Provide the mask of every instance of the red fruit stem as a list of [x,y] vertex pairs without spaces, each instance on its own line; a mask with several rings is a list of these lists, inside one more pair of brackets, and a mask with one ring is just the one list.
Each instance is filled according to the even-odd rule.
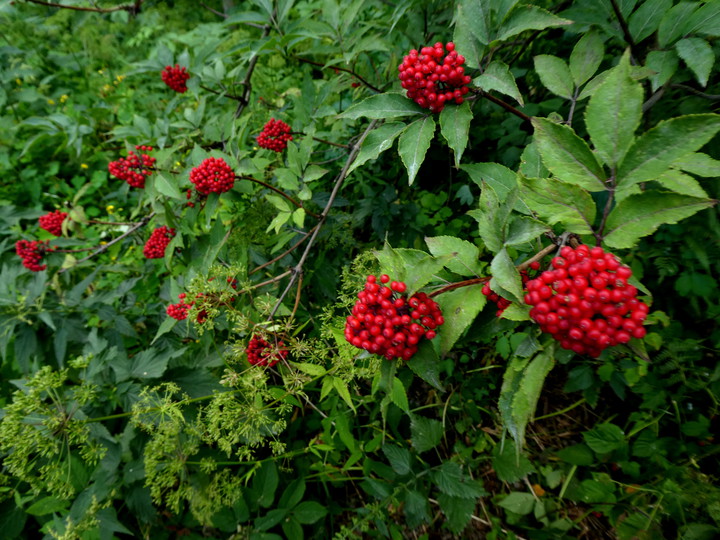
[[519,117],[525,122],[530,125],[531,121],[531,117],[520,111],[508,103],[478,88],[471,88],[471,92],[472,92],[500,106],[509,112]]

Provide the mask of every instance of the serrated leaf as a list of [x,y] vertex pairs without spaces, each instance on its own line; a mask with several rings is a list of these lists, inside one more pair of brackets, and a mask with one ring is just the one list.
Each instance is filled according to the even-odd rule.
[[516,6],[502,23],[498,32],[496,39],[501,41],[527,30],[542,30],[550,27],[554,27],[572,24],[571,20],[560,18],[546,10],[536,6],[520,4]]
[[720,115],[712,114],[700,114],[683,116],[661,122],[637,139],[628,151],[617,172],[617,189],[625,189],[634,184],[651,180],[665,172],[673,162],[689,153],[696,151],[706,144],[720,129]]
[[387,242],[382,251],[374,252],[382,271],[390,276],[393,280],[406,282],[407,288],[407,294],[411,295],[432,280],[435,275],[439,272],[450,258],[449,255],[438,258],[419,250],[400,248],[395,250]]
[[497,444],[493,450],[492,466],[501,481],[511,483],[519,481],[532,472],[536,472],[535,468],[526,456],[519,451],[512,440],[507,440],[502,444]]
[[684,28],[699,5],[697,2],[682,2],[672,7],[663,17],[659,25],[657,35],[659,46],[663,48],[670,44],[685,33]]
[[487,494],[480,483],[463,474],[460,466],[456,463],[449,461],[444,461],[441,466],[432,473],[432,479],[442,493],[452,496],[469,499],[476,499]]
[[[521,163],[519,168],[519,172],[526,177],[535,178],[545,178],[549,176],[549,171],[544,165],[536,144],[532,142],[526,146],[521,156]],[[510,171],[513,175],[513,186],[517,186],[516,174]]]
[[402,94],[396,93],[385,93],[371,96],[356,104],[350,107],[343,113],[338,116],[342,118],[356,119],[361,117],[365,117],[373,119],[384,119],[411,116],[427,115],[427,111]]
[[509,255],[506,248],[504,246],[494,257],[490,265],[492,277],[490,284],[491,288],[495,289],[494,285],[496,284],[504,290],[511,294],[514,297],[509,299],[517,302],[522,301],[523,295],[523,289],[520,275]]
[[475,509],[476,500],[452,496],[441,493],[438,497],[438,502],[443,513],[447,519],[446,524],[449,529],[452,533],[458,534],[463,531],[469,522]]
[[598,31],[594,30],[590,30],[584,34],[572,50],[569,60],[569,68],[576,87],[579,87],[589,80],[596,72],[600,65],[604,56],[604,40]]
[[171,317],[167,317],[161,324],[158,329],[156,334],[151,344],[152,344],[161,336],[171,331],[176,325],[179,321]]
[[671,8],[673,4],[672,0],[647,0],[631,15],[628,21],[628,28],[635,42],[638,43],[645,39],[658,29],[660,22],[665,14]]
[[493,90],[513,98],[522,106],[524,106],[524,102],[516,83],[515,78],[506,64],[498,60],[494,60],[485,70],[480,76],[474,79],[473,83],[485,91],[489,91]]
[[673,192],[694,197],[705,198],[709,197],[707,193],[696,179],[677,170],[673,169],[667,171],[654,180],[664,187]]
[[397,122],[392,123],[387,123],[383,124],[369,133],[363,142],[359,152],[356,158],[348,170],[348,174],[368,161],[377,159],[380,154],[391,147],[394,141],[407,126],[403,123]]
[[652,51],[647,55],[645,65],[655,73],[650,76],[651,85],[651,89],[654,93],[669,80],[677,70],[679,63],[677,53],[673,50],[665,51]]
[[161,172],[157,174],[154,180],[154,186],[159,193],[174,199],[182,199],[186,198],[181,194],[176,182],[171,179],[166,177],[164,173]]
[[635,132],[640,123],[642,115],[643,91],[641,85],[632,80],[629,75],[629,56],[627,52],[622,58],[618,66],[612,70],[601,86],[595,91],[588,104],[585,116],[587,130],[597,153],[604,162],[612,168],[622,161],[633,141]]
[[407,449],[389,444],[383,444],[382,450],[394,471],[401,476],[409,473],[411,469],[410,462],[411,458],[410,453]]
[[409,404],[406,392],[404,386],[398,377],[394,377],[392,383],[392,388],[390,394],[391,401],[403,411],[409,413]]
[[510,224],[505,241],[506,245],[511,246],[524,244],[531,241],[551,229],[546,224],[531,218],[523,216],[517,216]]
[[483,34],[483,28],[484,18],[475,15],[475,10],[477,2],[473,0],[465,0],[464,2],[457,5],[453,38],[456,48],[466,59],[465,63],[469,69],[478,69],[480,65],[488,38],[485,36],[481,39],[476,36]]
[[505,201],[507,194],[517,186],[516,173],[507,167],[496,163],[475,163],[461,165],[461,169],[467,173],[472,181],[482,188],[484,183],[486,183],[491,186],[497,196],[499,202]]
[[[439,357],[433,346],[431,341],[423,339],[419,345],[418,350],[407,363],[407,366],[417,375],[425,381],[440,391],[444,390],[439,377]],[[444,324],[440,329],[440,334],[444,333]]]
[[564,228],[577,234],[592,234],[592,225],[595,219],[596,206],[590,194],[582,188],[551,179],[525,178],[519,175],[520,185],[520,196],[527,206],[551,225],[562,224]]
[[535,498],[531,493],[519,492],[511,492],[502,500],[497,504],[515,514],[524,515],[530,514],[533,510],[535,503]]
[[412,445],[417,451],[421,453],[431,449],[438,445],[442,439],[443,431],[442,423],[436,420],[417,415],[411,415],[411,431]]
[[715,177],[720,176],[720,160],[715,160],[708,155],[703,153],[690,153],[674,161],[671,166],[702,177]]
[[279,501],[278,505],[279,507],[288,509],[294,507],[302,500],[306,487],[305,482],[303,478],[297,478],[290,483],[285,489]]
[[332,382],[333,386],[340,396],[353,411],[355,411],[355,407],[348,389],[346,382],[338,377],[334,377]]
[[564,182],[582,187],[592,192],[602,191],[606,189],[604,171],[585,141],[576,135],[574,131],[567,126],[554,123],[546,119],[540,118],[533,118],[532,122],[535,129],[535,142],[546,166],[554,175]]
[[687,38],[679,41],[674,45],[680,57],[695,75],[700,85],[704,87],[707,85],[708,79],[715,61],[715,56],[712,47],[706,40],[699,38]]
[[322,366],[317,364],[298,362],[291,362],[291,365],[301,371],[313,377],[318,377],[323,375],[326,373],[326,369]]
[[720,35],[720,3],[714,1],[710,1],[698,9],[690,18],[686,26],[683,28],[682,35],[686,35],[696,33],[715,37]]
[[673,224],[715,204],[714,200],[662,192],[649,191],[625,198],[610,212],[606,224],[604,242],[608,247],[619,249],[630,248],[634,246],[639,238],[652,234],[661,224]]
[[400,137],[398,145],[398,152],[407,170],[408,175],[409,185],[412,185],[419,170],[422,164],[433,137],[436,125],[432,116],[426,116],[415,121],[407,127]]
[[493,188],[483,183],[483,188],[479,203],[479,209],[468,212],[478,223],[479,234],[488,250],[494,253],[498,252],[502,247],[504,243],[504,227],[502,223],[496,226],[498,222],[496,217],[500,210],[500,204],[497,196]]
[[446,257],[445,267],[449,270],[461,276],[470,276],[478,274],[481,266],[479,262],[480,252],[479,248],[474,244],[466,240],[451,236],[440,236],[436,237],[426,237],[425,241],[431,254],[435,257]]
[[304,524],[312,524],[318,521],[327,515],[327,511],[326,507],[319,503],[314,501],[303,501],[292,510],[292,514],[299,523]]
[[530,306],[513,302],[503,311],[500,317],[504,319],[515,321],[525,321],[530,320],[529,312],[530,310]]
[[440,341],[440,354],[444,355],[448,353],[459,338],[472,323],[486,304],[487,298],[482,293],[483,284],[479,283],[440,294],[435,298],[441,308],[445,322],[438,330],[438,337]]
[[471,0],[460,0],[458,7],[458,11],[456,19],[459,24],[462,21],[471,22],[470,27],[472,33],[477,39],[481,43],[485,45],[489,44],[490,38],[488,34],[487,25],[491,18],[490,7],[486,2]]
[[608,453],[618,449],[625,444],[625,436],[621,428],[616,425],[609,423],[597,424],[591,431],[583,433],[583,437],[587,445],[595,452],[601,454]]
[[441,130],[443,136],[454,153],[455,166],[459,167],[462,155],[467,145],[469,129],[473,115],[468,102],[466,101],[459,105],[450,105],[443,108],[439,118]]
[[571,99],[574,93],[573,80],[571,73],[568,66],[563,59],[557,57],[552,55],[539,55],[534,57],[534,64],[535,70],[538,74],[543,85],[554,94],[567,99]]

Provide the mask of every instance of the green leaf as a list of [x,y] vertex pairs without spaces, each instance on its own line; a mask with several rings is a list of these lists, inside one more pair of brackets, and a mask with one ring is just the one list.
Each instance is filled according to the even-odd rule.
[[286,538],[291,538],[294,540],[304,540],[304,535],[302,526],[297,519],[291,516],[283,520],[281,525]]
[[692,177],[674,169],[670,169],[655,179],[663,187],[673,192],[693,197],[708,198],[708,195],[698,181]]
[[502,23],[498,32],[496,39],[501,41],[527,30],[542,30],[547,28],[572,24],[571,20],[561,18],[540,7],[522,4],[515,7]]
[[[444,390],[439,377],[439,360],[438,355],[430,340],[422,340],[415,355],[407,362],[407,366],[417,375],[425,381],[440,391]],[[446,327],[444,324],[440,330],[441,336],[445,331]]]
[[441,492],[451,496],[470,499],[476,499],[487,494],[480,483],[463,474],[459,464],[449,461],[444,461],[441,466],[432,473],[432,477],[433,481],[438,487]]
[[594,462],[594,456],[589,447],[584,444],[577,444],[562,449],[557,452],[557,456],[563,461],[577,466],[591,466]]
[[444,355],[448,353],[459,338],[472,323],[486,304],[487,298],[482,293],[483,284],[479,283],[449,291],[437,296],[436,300],[441,308],[445,322],[438,330],[438,337],[440,341],[440,354]]
[[720,4],[711,0],[701,7],[693,14],[685,27],[683,28],[682,35],[686,35],[696,33],[716,37],[720,34]]
[[690,153],[674,161],[671,166],[675,168],[683,170],[701,177],[715,177],[720,176],[720,161],[712,158],[706,154],[702,153]]
[[482,15],[478,16],[478,9],[483,9],[473,0],[464,0],[456,6],[455,26],[453,33],[453,41],[456,46],[456,50],[466,58],[466,67],[474,69],[478,69],[482,60],[485,47],[489,40],[485,28],[485,17]]
[[275,493],[279,482],[279,478],[276,466],[274,462],[264,462],[253,478],[253,490],[260,494],[256,502],[265,509],[272,505],[275,497]]
[[458,24],[464,21],[468,23],[472,33],[479,42],[485,45],[489,44],[490,40],[487,28],[491,16],[489,4],[483,1],[471,0],[461,0],[457,8],[458,10],[456,20]]
[[341,440],[351,453],[356,452],[356,441],[352,434],[350,427],[350,419],[351,417],[343,412],[334,416],[333,417],[338,434]]
[[333,377],[333,386],[340,396],[353,411],[355,411],[355,407],[348,389],[346,382],[338,377]]
[[132,359],[132,363],[130,369],[130,376],[135,378],[142,379],[158,378],[162,376],[166,369],[171,355],[162,353],[156,349],[146,349],[136,354]]
[[299,504],[293,509],[292,514],[299,523],[304,524],[312,524],[318,521],[327,515],[327,511],[326,507],[319,503],[314,501],[304,501]]
[[407,413],[409,413],[409,404],[406,392],[402,382],[399,378],[395,377],[393,379],[391,391],[389,395],[392,402],[402,410]]
[[506,64],[498,60],[491,61],[491,63],[480,76],[474,79],[473,83],[486,92],[492,91],[496,91],[513,98],[522,106],[524,106],[524,102],[521,94],[517,86],[515,78]]
[[617,175],[618,181],[618,189],[625,189],[634,184],[651,180],[665,172],[675,161],[690,153],[698,150],[709,141],[720,129],[720,115],[712,114],[698,114],[678,117],[661,122],[637,139],[630,149],[620,165]]
[[36,516],[41,516],[58,512],[66,509],[71,501],[62,499],[52,496],[48,496],[36,501],[25,510],[25,513]]
[[400,137],[398,145],[398,152],[407,170],[409,182],[409,185],[412,185],[424,159],[433,137],[436,125],[433,117],[428,115],[415,121],[409,125]]
[[685,33],[684,28],[699,5],[697,2],[682,2],[672,7],[663,17],[658,28],[657,36],[659,47],[665,48]]
[[434,257],[446,257],[445,267],[449,270],[461,276],[468,276],[477,275],[480,271],[481,266],[479,262],[480,252],[479,248],[474,244],[466,240],[451,236],[440,236],[436,237],[426,237],[425,240],[429,250]]
[[383,452],[387,458],[393,470],[401,476],[409,473],[411,469],[410,462],[411,457],[409,450],[390,444],[385,444],[381,447]]
[[616,425],[609,423],[597,424],[591,431],[583,433],[583,437],[587,445],[595,452],[599,454],[609,453],[622,447],[625,443],[625,436],[621,428]]
[[476,500],[447,495],[443,493],[438,498],[438,502],[443,513],[447,519],[447,525],[451,532],[458,534],[466,527],[470,520],[475,509]]
[[604,238],[604,243],[609,247],[617,249],[632,248],[639,238],[652,234],[661,224],[673,224],[692,215],[701,210],[712,206],[718,202],[711,199],[698,198],[677,194],[652,191],[648,191],[637,195],[632,195],[624,199],[612,210],[607,219]]
[[526,515],[532,513],[535,503],[535,498],[531,493],[519,492],[510,492],[503,500],[498,503],[498,505],[513,513],[521,515]]
[[439,118],[441,130],[443,136],[454,153],[455,166],[459,167],[462,155],[467,145],[469,129],[473,115],[468,102],[464,101],[461,105],[450,105],[443,108]]
[[168,316],[161,324],[158,329],[156,334],[151,343],[152,344],[161,336],[171,331],[176,325],[179,321],[175,319]]
[[651,90],[654,92],[664,85],[672,76],[677,70],[679,64],[677,54],[673,49],[666,51],[652,51],[647,55],[645,65],[655,73],[650,76],[651,86]]
[[536,472],[535,468],[526,456],[517,449],[513,441],[508,439],[502,444],[496,444],[493,453],[492,465],[498,478],[502,481],[511,483],[516,482],[521,480],[530,473]]
[[422,108],[404,95],[396,93],[385,93],[373,95],[350,107],[343,113],[339,115],[339,118],[356,119],[361,117],[365,117],[373,119],[385,119],[406,116],[412,116],[427,115],[428,111]]
[[490,285],[493,290],[497,290],[497,285],[512,295],[513,298],[507,298],[515,302],[522,302],[524,294],[520,275],[509,255],[506,248],[504,246],[495,256],[491,262],[491,273],[492,277]]
[[436,274],[440,272],[451,256],[434,257],[423,251],[403,248],[395,249],[386,243],[382,251],[374,252],[382,271],[390,275],[393,280],[404,281],[407,286],[407,294],[411,295],[431,281]]
[[[519,168],[519,172],[526,177],[535,178],[546,178],[550,175],[549,171],[544,165],[536,144],[532,142],[526,146],[521,156],[521,163]],[[518,185],[516,180],[517,174],[510,171],[513,175],[513,186]]]
[[288,485],[280,498],[278,505],[281,508],[289,509],[294,507],[302,500],[306,487],[305,482],[303,478],[297,478]]
[[467,173],[472,181],[482,188],[485,183],[491,186],[497,196],[497,201],[504,202],[508,194],[517,186],[516,173],[510,169],[502,165],[495,163],[475,163],[461,165],[460,168]]
[[535,129],[535,142],[545,165],[554,175],[564,182],[582,187],[592,192],[602,191],[606,190],[604,171],[585,141],[578,137],[572,129],[567,126],[554,123],[546,119],[540,118],[533,118],[532,122]]
[[564,60],[552,55],[539,55],[534,57],[534,64],[535,70],[538,74],[543,85],[554,94],[567,99],[571,99],[574,93],[573,78],[569,68]]
[[412,445],[417,451],[421,453],[431,449],[439,444],[443,435],[443,427],[442,423],[436,420],[417,415],[411,415],[411,431]]
[[313,377],[318,377],[323,375],[326,373],[326,369],[322,366],[317,364],[297,362],[291,362],[291,365],[301,371]]
[[635,42],[638,43],[645,39],[658,29],[660,22],[665,14],[671,8],[673,4],[672,0],[647,0],[631,15],[628,21],[628,28]]
[[488,185],[484,183],[479,203],[479,209],[470,211],[467,213],[477,220],[478,224],[479,233],[487,248],[494,253],[502,249],[506,232],[508,218],[517,201],[518,190],[514,189],[508,196],[504,203],[500,204],[494,190]]
[[704,87],[707,85],[708,79],[715,61],[715,56],[712,47],[706,40],[699,38],[687,38],[679,41],[674,45],[679,56],[695,75],[700,85]]
[[174,199],[186,199],[181,193],[176,183],[173,179],[169,178],[162,172],[158,172],[154,180],[154,186],[159,193]]
[[576,87],[579,87],[589,80],[596,72],[600,65],[604,56],[604,40],[598,31],[592,29],[585,33],[574,47],[569,59],[569,68]]
[[632,80],[629,75],[629,56],[627,52],[622,58],[618,66],[612,70],[601,86],[595,91],[588,104],[585,117],[588,132],[598,155],[609,167],[613,168],[622,161],[633,141],[635,132],[640,123],[642,115],[643,91],[641,85]]
[[403,123],[397,122],[392,123],[387,123],[383,124],[369,133],[363,142],[359,152],[356,158],[348,170],[348,174],[368,161],[377,159],[380,154],[391,147],[394,141],[407,126]]
[[505,242],[506,245],[511,246],[524,244],[533,240],[551,229],[546,224],[525,216],[518,216],[510,224]]

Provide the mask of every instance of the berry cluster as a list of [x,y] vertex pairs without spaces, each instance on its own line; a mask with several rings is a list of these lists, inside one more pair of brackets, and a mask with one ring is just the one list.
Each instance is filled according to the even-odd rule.
[[[446,103],[454,102],[460,105],[463,101],[463,96],[468,93],[469,89],[466,85],[470,83],[471,77],[466,75],[462,65],[466,59],[456,52],[454,43],[448,42],[443,49],[443,43],[439,42],[432,47],[423,47],[418,54],[416,49],[411,50],[398,67],[399,75],[402,87],[407,90],[407,96],[412,99],[419,105],[434,112],[442,111]],[[447,56],[443,50],[447,49]]]
[[144,246],[143,253],[146,258],[151,259],[164,258],[166,248],[176,233],[175,229],[162,226],[154,230]]
[[192,198],[193,193],[192,188],[188,188],[186,192],[186,197],[187,201],[186,205],[191,208],[195,206],[195,203],[191,200]]
[[62,236],[62,224],[68,215],[67,213],[57,210],[41,216],[38,219],[40,227],[46,230],[56,236]]
[[[138,188],[144,188],[146,177],[150,176],[151,170],[155,165],[156,159],[144,153],[137,155],[134,151],[129,151],[127,158],[121,158],[108,164],[109,173],[116,178],[126,181],[130,186]],[[140,152],[148,152],[154,149],[150,146],[146,146],[143,145],[134,147]]]
[[22,263],[24,267],[34,272],[38,272],[46,269],[48,265],[44,264],[40,265],[42,258],[46,252],[54,251],[54,248],[48,247],[48,241],[42,241],[36,240],[32,241],[20,240],[16,244],[16,252],[18,256],[22,258]]
[[275,345],[271,345],[268,341],[257,335],[253,335],[246,350],[247,357],[250,364],[263,366],[272,367],[282,360],[286,358],[289,352],[283,341],[277,341]]
[[173,90],[179,93],[185,93],[187,90],[186,82],[190,76],[185,67],[180,67],[178,63],[174,67],[169,65],[165,67],[161,74],[162,81]]
[[[512,302],[494,292],[490,287],[489,283],[486,283],[482,289],[482,293],[491,301],[497,305],[496,317],[500,317],[504,311]],[[520,273],[523,286],[524,288],[529,279],[528,271],[521,271]],[[533,270],[538,270],[540,267],[540,262],[534,261],[528,266]]]
[[180,293],[178,296],[180,302],[176,304],[172,304],[167,307],[166,310],[167,315],[171,317],[180,321],[187,318],[189,309],[193,306],[195,302],[193,301],[189,303],[185,303],[186,293]]
[[190,173],[190,181],[194,184],[197,191],[203,195],[207,195],[213,192],[218,193],[223,193],[229,191],[233,187],[235,179],[235,175],[233,171],[222,158],[215,158],[211,157],[206,159],[198,166],[192,169]]
[[288,141],[293,140],[291,133],[291,127],[283,121],[272,118],[265,124],[262,131],[257,137],[257,142],[260,147],[278,152],[281,152],[287,148]]
[[563,348],[572,350],[577,353],[597,357],[605,348],[629,342],[632,337],[639,339],[645,337],[646,331],[642,324],[648,313],[648,306],[636,298],[637,288],[627,283],[632,274],[630,267],[621,264],[618,258],[599,247],[590,248],[584,244],[574,248],[566,246],[561,249],[559,256],[552,259],[553,269],[543,272],[539,277],[528,282],[525,302],[533,307],[530,311],[530,317],[538,323],[543,331],[551,334]]
[[382,356],[389,360],[400,358],[408,360],[417,352],[419,340],[424,336],[428,339],[433,339],[436,335],[435,329],[444,323],[444,319],[437,303],[422,292],[414,294],[409,299],[404,293],[407,285],[403,282],[392,281],[389,287],[384,285],[390,281],[390,277],[384,274],[380,278],[380,284],[374,275],[368,275],[364,290],[358,293],[358,300],[352,310],[352,314],[346,318],[345,339],[354,346]]

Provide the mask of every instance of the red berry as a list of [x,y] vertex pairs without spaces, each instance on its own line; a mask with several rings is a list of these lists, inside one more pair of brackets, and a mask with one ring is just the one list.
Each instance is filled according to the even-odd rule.
[[185,93],[187,90],[186,82],[190,76],[185,67],[181,67],[177,64],[174,66],[166,66],[161,73],[162,81],[170,88],[179,93]]
[[54,251],[54,248],[49,247],[48,241],[42,241],[36,240],[32,241],[20,240],[16,244],[16,254],[21,257],[23,266],[33,272],[38,272],[46,269],[47,265],[45,264],[39,265],[45,253]]
[[[137,155],[133,151],[129,151],[127,158],[121,158],[108,164],[108,170],[111,175],[119,179],[126,181],[131,187],[144,188],[145,180],[152,173],[151,169],[155,166],[156,159],[144,153]],[[152,151],[152,147],[148,146],[138,146],[135,150]]]
[[57,210],[41,216],[38,220],[40,227],[46,230],[56,236],[62,236],[62,224],[68,215],[67,213]]
[[291,133],[291,127],[283,121],[272,118],[265,124],[262,131],[257,137],[258,146],[277,152],[281,152],[287,148],[287,142],[293,140]]
[[223,159],[211,157],[206,159],[198,166],[192,169],[190,173],[190,181],[195,185],[195,189],[201,194],[206,195],[213,193],[223,193],[229,191],[234,186],[235,176],[234,172]]
[[145,245],[143,251],[144,256],[149,259],[162,258],[164,257],[167,246],[176,233],[175,229],[169,228],[165,226],[155,228]]
[[289,352],[283,341],[274,340],[272,344],[261,337],[257,335],[253,335],[247,346],[246,353],[250,364],[263,366],[272,367],[282,360],[286,358]]

